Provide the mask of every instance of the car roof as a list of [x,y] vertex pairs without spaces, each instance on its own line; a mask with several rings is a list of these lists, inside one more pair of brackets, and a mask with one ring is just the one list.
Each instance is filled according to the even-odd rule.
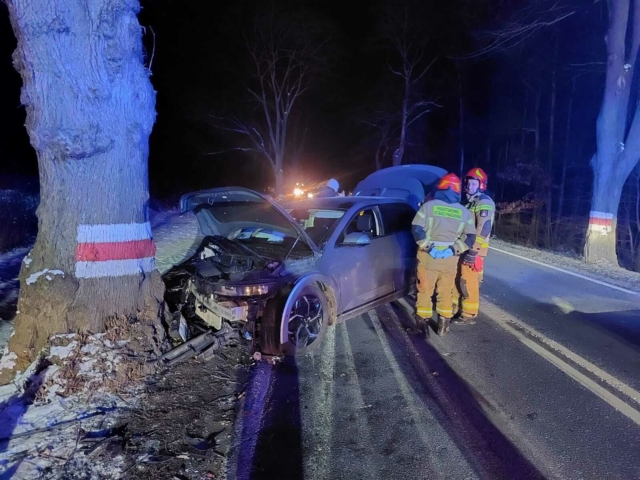
[[404,198],[383,197],[371,196],[343,196],[341,197],[321,197],[309,199],[287,201],[282,203],[285,208],[310,208],[333,209],[338,209],[347,210],[355,206],[367,206],[383,204],[393,204],[400,203],[410,205]]

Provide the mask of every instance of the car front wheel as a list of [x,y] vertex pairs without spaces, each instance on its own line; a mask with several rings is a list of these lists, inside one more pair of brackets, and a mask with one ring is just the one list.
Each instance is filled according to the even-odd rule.
[[285,341],[282,346],[285,354],[290,355],[303,355],[312,351],[321,344],[326,332],[329,321],[329,312],[327,299],[322,290],[317,285],[307,285],[298,292],[290,303],[291,307],[283,316],[283,321],[287,322],[285,326]]

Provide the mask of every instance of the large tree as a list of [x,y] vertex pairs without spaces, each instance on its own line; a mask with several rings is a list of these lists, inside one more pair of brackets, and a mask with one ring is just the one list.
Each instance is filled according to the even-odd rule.
[[635,74],[638,67],[638,49],[640,45],[640,1],[622,0],[611,0],[609,12],[609,28],[605,38],[607,51],[606,79],[603,99],[597,123],[597,150],[591,161],[594,177],[590,218],[584,251],[585,260],[589,262],[606,261],[617,264],[616,241],[617,216],[623,187],[628,177],[640,159],[640,110],[637,104],[636,96],[631,94],[632,85],[637,88],[638,78]]
[[89,1],[7,0],[11,21],[18,43],[13,62],[23,79],[21,100],[27,111],[26,129],[38,157],[41,200],[37,213],[39,225],[36,243],[24,262],[20,276],[21,285],[15,333],[0,364],[0,383],[6,383],[17,369],[21,371],[33,360],[52,334],[71,332],[101,332],[114,319],[136,324],[145,334],[140,340],[145,348],[154,349],[153,340],[161,336],[159,317],[163,292],[161,279],[154,267],[154,250],[148,215],[148,139],[155,120],[155,93],[144,65],[140,26],[136,16],[139,9],[139,0],[93,0]]
[[[591,263],[603,261],[617,265],[617,217],[623,188],[630,174],[640,159],[640,111],[637,100],[638,92],[632,92],[632,87],[636,89],[640,78],[635,74],[638,69],[638,50],[640,46],[640,1],[622,0],[610,0],[606,2],[596,2],[608,11],[608,30],[605,36],[606,52],[606,70],[604,92],[596,126],[596,151],[590,161],[593,174],[593,183],[590,214],[584,249],[584,259]],[[548,33],[548,27],[559,23],[587,6],[578,2],[574,7],[571,0],[560,2],[554,0],[536,1],[529,0],[525,8],[517,12],[504,28],[492,33],[490,43],[477,54],[484,54],[506,49],[530,39],[538,32]]]
[[397,117],[398,121],[398,145],[393,154],[392,160],[393,166],[402,165],[406,149],[409,127],[417,120],[430,111],[435,104],[423,95],[423,83],[425,76],[437,58],[428,59],[427,44],[428,39],[424,32],[424,20],[414,10],[418,5],[410,1],[399,6],[395,5],[388,7],[384,12],[381,24],[381,33],[385,46],[391,53],[388,65],[390,72],[398,79],[396,88],[401,92]]
[[240,135],[241,144],[230,149],[257,153],[269,162],[274,175],[276,192],[283,192],[285,157],[291,143],[288,138],[293,111],[306,91],[326,73],[328,48],[331,37],[331,29],[324,26],[320,20],[313,18],[309,12],[276,10],[273,6],[267,11],[260,10],[255,16],[251,31],[245,37],[249,63],[246,77],[243,82],[246,90],[255,107],[251,114],[216,117],[216,125],[219,129]]

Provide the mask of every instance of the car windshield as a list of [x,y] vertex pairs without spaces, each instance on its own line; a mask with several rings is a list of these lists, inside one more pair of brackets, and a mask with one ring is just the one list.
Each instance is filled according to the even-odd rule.
[[259,239],[271,243],[283,243],[286,236],[288,236],[286,233],[271,229],[254,227],[247,227],[238,230],[229,235],[229,239],[242,240]]
[[294,208],[292,209],[286,209],[289,213],[304,230],[311,239],[321,250],[325,245],[338,222],[345,214],[345,210],[335,209],[301,208]]

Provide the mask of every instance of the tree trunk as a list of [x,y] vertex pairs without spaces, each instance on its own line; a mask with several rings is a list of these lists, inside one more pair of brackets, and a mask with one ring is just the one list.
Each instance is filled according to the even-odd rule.
[[[557,211],[557,217],[560,218],[563,214],[564,199],[566,184],[566,176],[570,143],[569,141],[571,130],[572,109],[574,92],[575,92],[575,76],[572,81],[572,86],[569,101],[565,137],[565,148],[563,158],[561,178]],[[558,232],[556,228],[555,236],[557,237]]]
[[[627,44],[626,40],[629,23],[630,0],[615,0],[611,2],[610,24],[606,39],[608,60],[603,100],[596,127],[597,133],[596,138],[597,142],[596,153],[591,162],[594,178],[590,217],[584,250],[585,261],[592,263],[604,261],[617,265],[616,245],[616,220],[622,188],[628,177],[640,158],[639,133],[640,111],[636,108],[627,136],[630,90],[637,63],[637,54],[640,43],[640,29],[633,28],[631,48],[627,58]],[[640,24],[640,2],[633,2],[633,26]]]
[[460,72],[460,68],[458,63],[456,63],[458,80],[459,106],[459,118],[460,140],[460,165],[459,169],[461,179],[465,174],[464,168],[465,164],[465,149],[464,120],[464,108],[463,99],[462,84]]
[[545,182],[546,188],[546,213],[545,240],[548,248],[551,246],[552,203],[553,197],[553,182],[554,150],[555,119],[556,99],[556,82],[558,51],[558,43],[556,39],[555,51],[555,61],[552,73],[551,87],[550,110],[549,137],[549,146],[546,164],[545,168],[547,177]]
[[12,26],[18,41],[13,63],[23,78],[22,100],[27,112],[26,127],[38,158],[41,200],[37,212],[39,222],[38,235],[33,249],[23,263],[15,333],[8,344],[13,361],[0,363],[0,385],[8,382],[15,371],[23,371],[36,357],[51,335],[56,333],[105,331],[110,320],[125,317],[144,331],[137,348],[157,352],[156,342],[163,336],[159,317],[163,295],[163,284],[154,264],[154,248],[148,216],[148,140],[155,118],[155,95],[143,63],[141,29],[137,20],[138,2],[121,0],[52,2],[44,0],[10,0],[8,4]]
[[525,95],[523,109],[523,113],[521,127],[520,151],[521,149],[520,155],[524,155],[525,144],[526,136],[526,124],[528,112],[528,107],[529,91],[525,86]]
[[406,135],[408,115],[408,106],[410,91],[410,84],[408,78],[405,81],[405,93],[402,106],[401,128],[399,144],[393,155],[393,166],[398,166],[402,164],[405,151],[406,139]]
[[617,243],[616,238],[617,216],[624,180],[622,182],[614,175],[610,171],[603,173],[596,171],[594,178],[594,184],[592,196],[592,209],[590,213],[589,223],[584,250],[585,260],[590,263],[604,261],[618,266],[616,250]]
[[283,153],[276,153],[275,165],[273,167],[275,183],[275,191],[276,195],[282,194],[284,190],[284,181],[283,158]]
[[[532,184],[534,188],[534,199],[539,200],[540,198],[540,194],[539,190],[540,182],[536,172],[539,172],[540,158],[540,116],[541,90],[539,89],[536,93],[535,111],[534,115],[535,119],[534,160],[534,169],[532,175]],[[540,208],[536,205],[534,207],[530,232],[529,243],[534,246],[537,246],[539,225]]]

